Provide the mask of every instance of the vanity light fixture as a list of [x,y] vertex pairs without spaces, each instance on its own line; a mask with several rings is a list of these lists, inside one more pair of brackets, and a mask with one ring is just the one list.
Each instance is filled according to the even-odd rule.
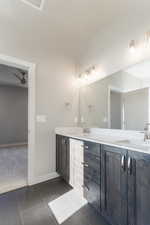
[[135,40],[131,40],[129,44],[129,49],[131,53],[134,53],[136,49],[136,45]]
[[[92,77],[95,73],[95,66],[93,66],[91,67],[85,71],[84,75],[85,79],[89,79],[88,80],[92,78]],[[81,74],[81,76],[82,76],[82,75]]]
[[93,81],[97,79],[98,75],[99,75],[98,72],[96,72],[95,66],[92,66],[83,73],[79,75],[78,80],[77,78],[78,87],[84,86],[88,84],[93,82]]
[[149,31],[145,33],[145,47],[150,47],[150,31]]
[[91,70],[91,72],[92,76],[97,77],[98,77],[100,72],[99,73],[97,69],[96,71],[96,67],[94,65]]
[[75,88],[79,88],[85,85],[85,78],[84,80],[81,74],[80,74],[76,80],[75,86],[77,87]]

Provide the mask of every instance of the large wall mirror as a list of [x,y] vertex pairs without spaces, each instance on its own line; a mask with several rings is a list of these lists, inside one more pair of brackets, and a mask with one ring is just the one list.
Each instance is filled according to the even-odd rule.
[[149,122],[149,116],[150,110],[149,110],[150,82],[150,60],[146,60],[146,61],[139,63],[128,68],[106,77],[94,83],[80,89],[80,106],[81,122],[85,123],[86,126],[116,129],[137,130],[143,130],[146,123]]

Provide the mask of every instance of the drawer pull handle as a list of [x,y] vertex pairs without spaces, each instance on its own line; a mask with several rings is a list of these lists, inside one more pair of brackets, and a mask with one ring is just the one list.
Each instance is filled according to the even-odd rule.
[[131,176],[132,173],[132,160],[130,156],[128,159],[128,171]]
[[90,166],[86,163],[84,162],[80,163],[85,167],[89,167]]
[[66,144],[65,145],[67,144],[67,139],[62,139],[62,144]]
[[82,188],[87,189],[85,190],[89,191],[89,187],[86,185],[82,185]]
[[123,155],[121,159],[121,166],[124,172],[125,170],[125,155]]

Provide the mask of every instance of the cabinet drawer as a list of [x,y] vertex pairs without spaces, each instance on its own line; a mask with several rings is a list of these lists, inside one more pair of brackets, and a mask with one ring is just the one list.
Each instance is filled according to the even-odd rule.
[[84,177],[93,181],[98,184],[100,184],[100,155],[96,155],[92,153],[89,151],[84,151]]
[[93,168],[88,167],[90,168],[85,167],[84,170],[84,178],[87,180],[91,180],[91,181],[96,183],[96,184],[100,185],[100,171]]
[[86,163],[91,167],[95,168],[100,169],[100,156],[96,156],[96,155],[89,153],[91,152],[85,151],[84,154],[84,162]]
[[85,141],[84,144],[84,151],[88,153],[90,153],[99,157],[100,157],[100,144],[89,142]]

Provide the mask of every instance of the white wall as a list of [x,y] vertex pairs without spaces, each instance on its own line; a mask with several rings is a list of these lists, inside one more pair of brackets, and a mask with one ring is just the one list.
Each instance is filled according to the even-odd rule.
[[[78,102],[77,90],[73,87],[72,83],[74,75],[74,66],[70,62],[65,59],[61,58],[56,58],[55,61],[53,58],[42,61],[40,65],[39,63],[37,74],[37,91],[36,98],[37,96],[36,109],[36,114],[47,114],[48,123],[44,124],[37,123],[36,130],[36,162],[35,167],[36,175],[46,174],[51,172],[55,172],[55,143],[54,128],[60,126],[70,126],[74,125],[74,119],[77,114],[77,100]],[[69,109],[65,108],[65,102],[69,102],[73,105]]]
[[[22,50],[20,45],[12,42],[10,46],[4,45],[0,45],[0,53],[22,59],[27,61],[36,63],[37,67],[36,68],[36,115],[46,115],[47,119],[46,123],[36,123],[36,143],[34,159],[34,178],[35,182],[40,180],[48,178],[55,170],[55,143],[54,128],[58,126],[70,126],[74,125],[74,118],[77,114],[77,102],[78,98],[77,89],[74,88],[73,84],[74,80],[75,70],[74,62],[66,57],[65,54],[61,54],[60,52],[52,52],[48,55],[43,52],[37,50],[36,52],[30,46],[29,49],[26,45],[26,51]],[[72,106],[68,109],[65,108],[65,102],[71,102]]]

